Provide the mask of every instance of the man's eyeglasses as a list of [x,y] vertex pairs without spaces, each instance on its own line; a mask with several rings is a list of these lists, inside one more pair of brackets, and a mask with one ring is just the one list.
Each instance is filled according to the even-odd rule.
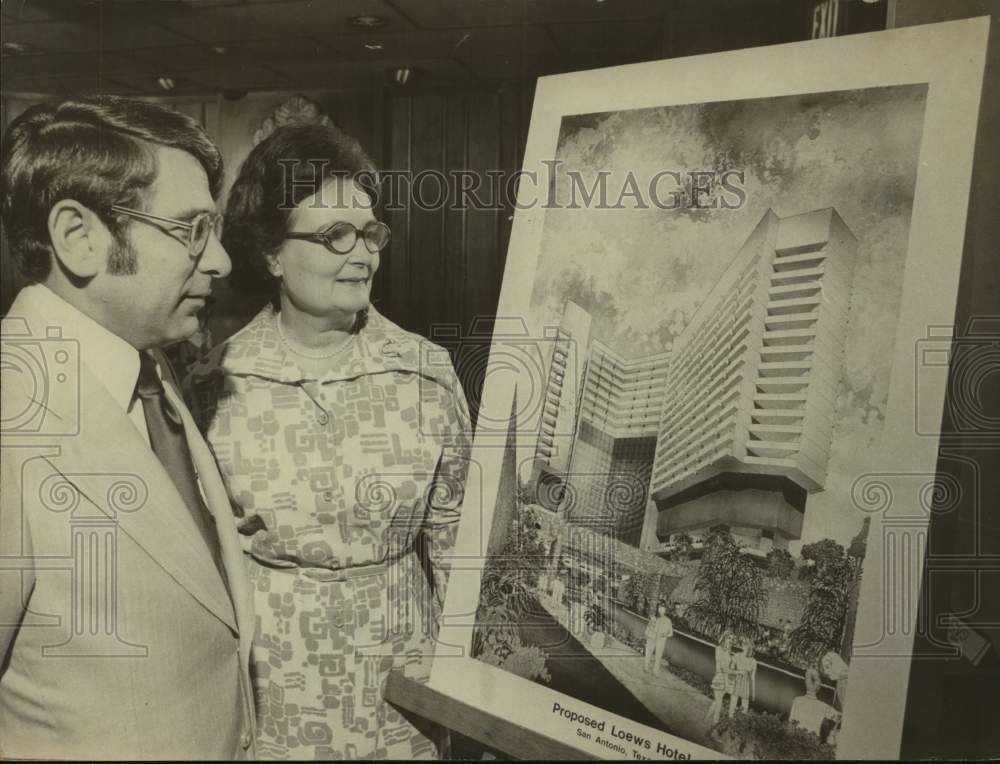
[[[189,257],[198,257],[202,255],[213,232],[217,238],[221,237],[221,229],[223,217],[220,213],[210,212],[203,212],[199,213],[189,221],[185,221],[159,216],[117,205],[112,205],[111,210],[156,226],[169,235],[187,245]],[[186,230],[186,236],[175,235],[176,231],[170,230],[178,228]]]
[[388,225],[377,221],[368,222],[361,230],[345,220],[333,224],[322,231],[313,233],[295,232],[287,232],[285,238],[303,240],[321,244],[333,253],[343,255],[349,254],[354,248],[360,236],[364,241],[366,248],[373,254],[380,252],[388,245],[391,237],[391,231]]

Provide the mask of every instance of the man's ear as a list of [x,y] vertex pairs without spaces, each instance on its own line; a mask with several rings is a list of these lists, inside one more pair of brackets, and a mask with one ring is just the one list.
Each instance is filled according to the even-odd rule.
[[89,279],[101,272],[105,266],[111,241],[110,232],[98,217],[86,206],[72,199],[63,199],[53,205],[48,217],[48,229],[55,256],[64,269],[81,279]]

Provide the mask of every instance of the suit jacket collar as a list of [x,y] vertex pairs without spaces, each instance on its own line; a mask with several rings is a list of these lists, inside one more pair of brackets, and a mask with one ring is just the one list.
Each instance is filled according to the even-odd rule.
[[24,288],[19,294],[10,315],[29,314],[42,320],[45,325],[30,327],[35,335],[45,337],[48,331],[56,330],[61,338],[77,343],[81,360],[101,383],[123,410],[127,411],[131,405],[139,369],[139,351],[122,338],[116,335],[42,284],[34,284]]

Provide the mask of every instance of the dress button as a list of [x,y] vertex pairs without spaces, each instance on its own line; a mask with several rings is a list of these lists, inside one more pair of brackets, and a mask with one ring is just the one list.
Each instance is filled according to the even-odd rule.
[[329,420],[329,416],[325,413],[321,413],[317,418],[319,424],[324,425],[328,424]]

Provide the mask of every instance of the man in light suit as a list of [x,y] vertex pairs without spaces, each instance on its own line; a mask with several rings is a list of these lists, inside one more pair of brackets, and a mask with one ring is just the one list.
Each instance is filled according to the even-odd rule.
[[224,759],[253,757],[253,714],[247,662],[253,633],[250,593],[230,506],[214,461],[177,392],[176,383],[157,348],[192,335],[215,278],[227,276],[232,264],[218,240],[215,200],[223,180],[220,153],[193,119],[154,104],[98,96],[35,106],[13,122],[2,140],[2,216],[13,259],[28,281],[3,321],[0,523],[0,758]]

